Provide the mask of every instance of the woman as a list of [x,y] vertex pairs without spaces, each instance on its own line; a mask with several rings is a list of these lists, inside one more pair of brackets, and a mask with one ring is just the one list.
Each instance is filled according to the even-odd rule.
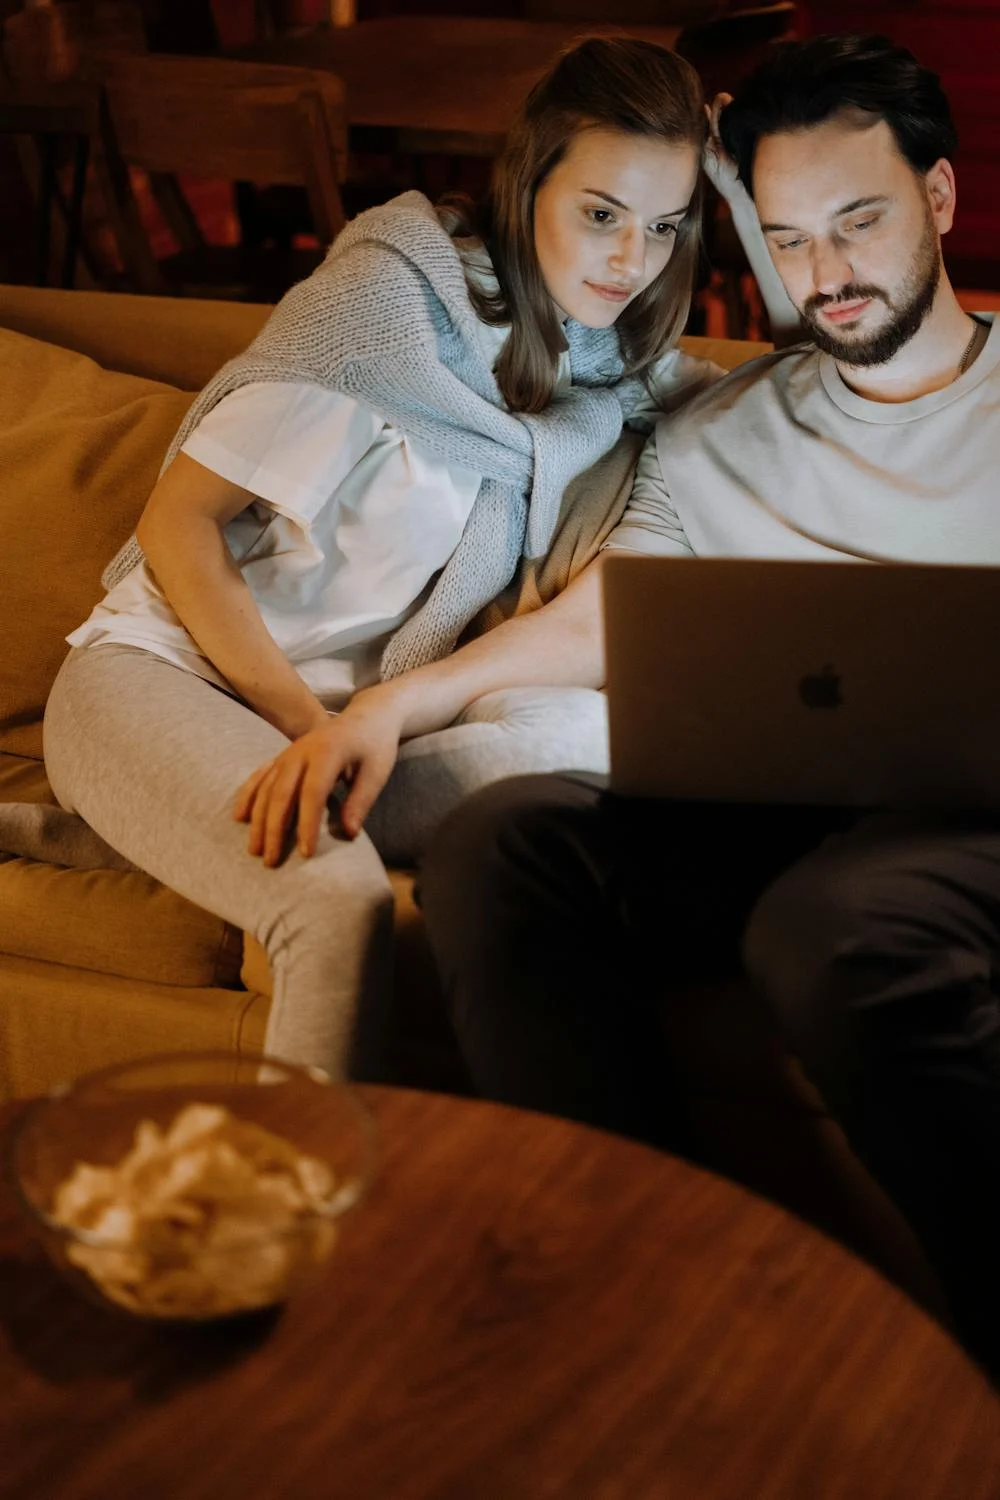
[[[123,856],[201,906],[255,934],[268,952],[275,987],[265,1046],[280,1056],[343,1072],[358,1000],[378,1010],[387,985],[392,903],[387,874],[372,839],[331,834],[324,815],[340,727],[329,715],[359,690],[448,655],[473,616],[508,584],[521,556],[546,552],[566,485],[616,444],[624,423],[639,423],[716,374],[673,349],[687,314],[698,246],[699,164],[706,126],[697,77],[677,56],[636,40],[595,38],[567,52],[533,91],[513,130],[479,225],[408,194],[353,221],[315,274],[287,294],[248,351],[222,369],[196,400],[172,446],[133,538],[104,574],[109,593],[77,631],[45,711],[45,759],[54,793]],[[419,758],[435,791],[432,823],[459,794],[512,770],[600,767],[605,755],[600,695],[582,689],[531,695],[520,721],[516,696],[444,731]],[[429,811],[411,777],[398,798],[383,798],[381,853],[415,852],[424,831],[392,832],[393,817]],[[301,855],[288,857],[287,832],[296,823]],[[251,822],[249,852],[232,810]]]

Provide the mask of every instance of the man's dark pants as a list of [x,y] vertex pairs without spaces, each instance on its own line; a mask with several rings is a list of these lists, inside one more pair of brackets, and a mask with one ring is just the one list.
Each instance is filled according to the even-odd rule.
[[688,978],[734,968],[742,955],[755,984],[777,1012],[793,1047],[863,1160],[908,1217],[952,1302],[957,1328],[974,1353],[1000,1372],[1000,1016],[996,972],[1000,959],[1000,819],[881,815],[856,820],[804,809],[629,801],[608,796],[587,777],[533,776],[500,783],[472,797],[448,819],[425,858],[420,885],[422,907],[458,1037],[476,1087],[486,1097],[575,1118],[661,1144],[684,1147],[656,1005]]

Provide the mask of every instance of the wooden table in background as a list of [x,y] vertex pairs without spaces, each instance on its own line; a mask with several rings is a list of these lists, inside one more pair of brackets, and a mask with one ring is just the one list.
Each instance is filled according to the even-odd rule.
[[995,1500],[1000,1490],[1000,1400],[942,1330],[867,1266],[790,1215],[709,1173],[618,1138],[524,1112],[436,1095],[368,1089],[382,1132],[381,1172],[368,1200],[349,1224],[320,1286],[267,1328],[175,1330],[145,1326],[83,1301],[41,1263],[20,1226],[8,1188],[0,1197],[0,1492],[5,1500],[276,1500],[797,1500]]
[[360,150],[366,143],[361,132],[385,131],[394,137],[389,148],[412,154],[431,153],[493,157],[497,153],[516,107],[559,50],[582,34],[627,32],[673,49],[680,34],[680,27],[575,23],[418,15],[390,17],[268,40],[239,50],[235,55],[330,70],[342,78],[346,86],[349,121]]

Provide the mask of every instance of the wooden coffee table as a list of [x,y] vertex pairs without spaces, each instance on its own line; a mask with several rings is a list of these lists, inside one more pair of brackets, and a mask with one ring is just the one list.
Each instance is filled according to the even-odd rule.
[[438,1095],[368,1088],[382,1131],[381,1171],[369,1199],[351,1222],[320,1286],[270,1325],[183,1331],[144,1326],[82,1300],[41,1262],[18,1220],[8,1188],[0,1196],[0,1494],[7,1500],[277,1500],[843,1500],[994,1500],[1000,1488],[1000,1400],[940,1328],[865,1264],[798,1220],[716,1176],[623,1140],[537,1115]]

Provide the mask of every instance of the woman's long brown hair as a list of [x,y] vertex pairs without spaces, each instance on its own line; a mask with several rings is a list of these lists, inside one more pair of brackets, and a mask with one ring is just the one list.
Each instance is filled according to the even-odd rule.
[[[684,59],[653,43],[625,37],[587,37],[565,52],[528,95],[495,165],[487,198],[477,209],[464,200],[445,200],[457,215],[456,234],[481,236],[489,252],[498,284],[495,294],[470,284],[470,298],[485,323],[512,327],[495,371],[503,397],[512,411],[539,412],[551,401],[565,341],[558,314],[545,285],[535,251],[534,208],[537,189],[564,156],[573,137],[582,129],[599,128],[701,149],[707,125],[699,76]],[[641,375],[679,338],[687,319],[699,256],[702,194],[700,178],[688,211],[680,225],[669,262],[655,280],[625,309],[616,323],[628,371]]]

